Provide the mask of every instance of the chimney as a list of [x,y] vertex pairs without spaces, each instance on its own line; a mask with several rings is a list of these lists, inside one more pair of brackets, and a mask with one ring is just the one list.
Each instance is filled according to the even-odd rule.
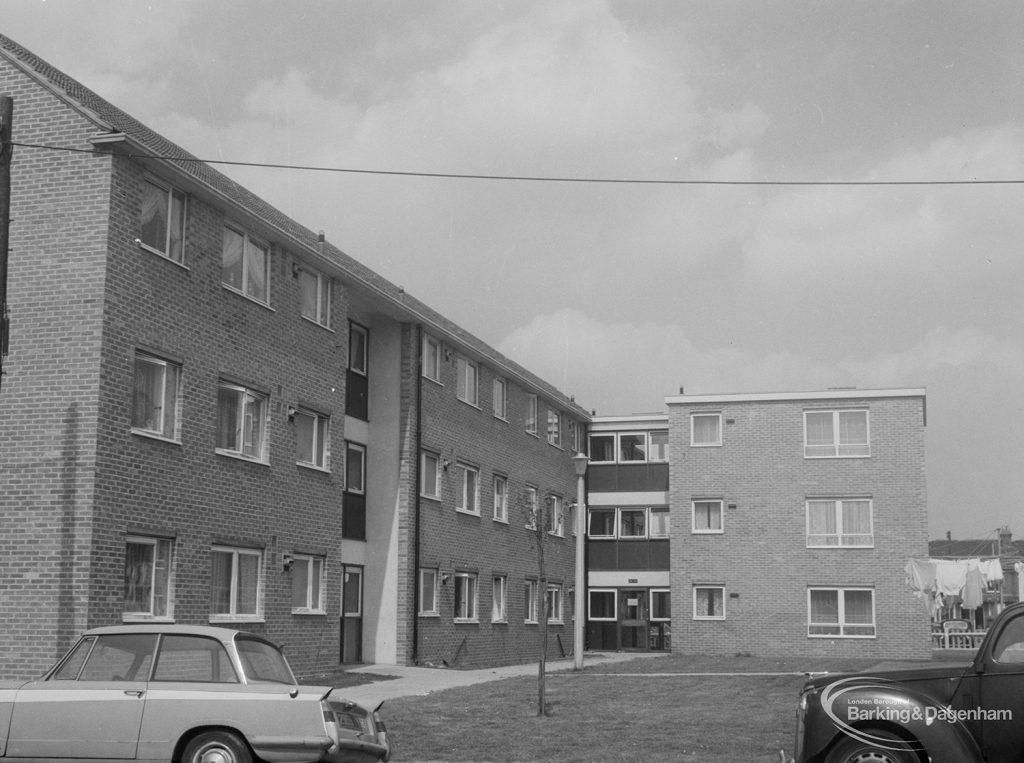
[[999,530],[999,551],[1000,555],[1011,555],[1015,552],[1012,541],[1012,533],[1009,528],[1010,527],[1004,525]]

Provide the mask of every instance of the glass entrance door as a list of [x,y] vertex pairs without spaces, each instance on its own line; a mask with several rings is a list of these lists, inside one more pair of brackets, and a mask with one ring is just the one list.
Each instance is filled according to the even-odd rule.
[[648,629],[650,620],[648,598],[648,591],[644,589],[622,589],[620,592],[619,609],[620,646],[624,650],[648,650]]
[[362,663],[362,635],[363,567],[346,565],[343,568],[343,577],[341,611],[340,646],[340,663]]

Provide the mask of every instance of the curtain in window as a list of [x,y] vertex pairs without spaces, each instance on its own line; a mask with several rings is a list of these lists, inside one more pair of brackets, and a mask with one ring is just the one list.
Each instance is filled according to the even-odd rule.
[[313,320],[317,320],[318,296],[317,292],[318,282],[317,274],[302,270],[299,275],[301,311],[302,315]]
[[866,455],[870,452],[868,448],[867,415],[866,411],[844,411],[839,413],[839,455]]
[[812,545],[836,545],[838,541],[838,531],[836,521],[836,501],[830,500],[826,501],[808,501],[808,542]]
[[154,551],[155,547],[148,543],[133,543],[129,542],[126,547],[124,606],[125,612],[144,613],[151,613],[152,607]]
[[696,588],[695,616],[700,617],[721,617],[724,613],[722,597],[723,593],[722,589],[716,588]]
[[309,585],[311,561],[299,559],[294,562],[291,570],[292,582],[292,609],[303,609],[309,607]]
[[227,285],[240,291],[243,287],[243,258],[242,254],[244,242],[244,238],[237,232],[226,227],[223,232],[222,255],[222,281]]
[[300,463],[311,464],[317,463],[315,457],[316,450],[315,446],[316,436],[316,417],[299,411],[294,418],[296,434],[296,458]]
[[165,252],[167,244],[167,230],[168,194],[166,190],[146,182],[143,193],[140,237],[143,243],[161,252]]
[[231,594],[232,556],[231,552],[213,551],[211,559],[211,614],[227,614],[231,612]]
[[610,435],[606,436],[601,436],[591,436],[589,441],[590,445],[590,459],[595,462],[615,462],[615,437]]
[[716,415],[692,416],[693,436],[693,442],[697,444],[719,443],[719,417]]
[[217,447],[228,450],[239,451],[241,446],[238,441],[240,426],[239,418],[240,414],[240,392],[234,389],[222,387],[218,389],[217,434]]
[[810,595],[810,619],[813,624],[839,624],[838,592],[833,590],[811,590]]
[[872,533],[871,510],[870,502],[866,500],[856,500],[854,501],[844,501],[842,511],[844,543],[851,545],[870,545],[873,540]]
[[178,192],[172,192],[171,199],[171,211],[169,223],[169,240],[167,256],[177,262],[183,262],[183,241],[185,210],[185,200],[184,195]]
[[844,619],[847,624],[863,625],[873,623],[872,592],[867,590],[849,590],[844,592]]
[[267,301],[267,285],[266,281],[267,271],[267,250],[251,241],[247,241],[245,248],[246,294],[262,301]]
[[696,502],[694,505],[694,529],[699,530],[722,530],[721,513],[721,504],[718,502]]
[[162,404],[163,367],[159,365],[136,358],[135,365],[133,409],[133,427],[150,431],[161,431],[162,413]]
[[237,612],[241,614],[255,614],[257,610],[257,598],[259,567],[259,556],[252,554],[238,554],[238,579]]

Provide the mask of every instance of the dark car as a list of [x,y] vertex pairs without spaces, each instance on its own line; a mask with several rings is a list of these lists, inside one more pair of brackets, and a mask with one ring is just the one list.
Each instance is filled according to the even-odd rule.
[[1024,760],[1024,602],[1006,608],[991,626],[971,664],[867,674],[810,677],[802,689],[799,702],[795,763],[976,763],[1014,763]]

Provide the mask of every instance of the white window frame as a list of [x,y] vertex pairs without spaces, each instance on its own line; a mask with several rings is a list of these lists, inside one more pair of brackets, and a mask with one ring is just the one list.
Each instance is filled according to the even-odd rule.
[[[650,620],[653,622],[671,622],[671,589],[667,588],[651,588],[649,592],[649,606]],[[655,594],[668,594],[669,606],[669,614],[665,617],[655,617]]]
[[479,364],[465,356],[459,355],[456,360],[457,375],[456,396],[459,400],[479,409],[479,385],[480,371]]
[[[671,535],[671,512],[669,507],[658,506],[658,507],[648,507],[648,537],[652,539],[659,538],[669,538]],[[655,532],[655,524],[653,520],[655,515],[664,515],[665,520],[664,524],[665,528],[664,532]]]
[[[873,639],[877,637],[877,616],[875,591],[872,587],[856,586],[812,586],[807,588],[807,610],[808,638],[814,638]],[[850,592],[868,592],[871,596],[871,615],[872,619],[870,625],[863,623],[847,622],[845,614],[846,606],[845,594]],[[812,592],[832,592],[836,593],[837,613],[837,623],[820,622],[816,623],[812,621],[812,607],[811,600]],[[871,628],[871,634],[846,633],[848,629],[858,628]],[[816,628],[838,630],[838,633],[815,633],[811,631]]]
[[493,520],[499,522],[508,524],[508,478],[504,475],[494,473],[492,482],[493,490]]
[[539,491],[537,487],[532,485],[525,486],[525,495],[527,514],[525,527],[530,530],[536,530],[537,515],[539,508]]
[[[691,447],[719,447],[723,444],[722,421],[722,414],[719,412],[697,412],[691,413],[690,420]],[[698,419],[715,419],[717,436],[714,441],[698,441],[696,423]]]
[[492,382],[492,408],[494,417],[507,422],[508,410],[508,382],[504,377],[495,376]]
[[[162,242],[153,241],[152,243],[145,241],[144,221],[140,219],[139,245],[144,249],[180,265],[184,265],[185,240],[188,211],[188,203],[186,194],[170,185],[147,174],[143,179],[144,184],[155,189],[164,195],[166,203],[162,204],[166,228]],[[177,256],[173,253],[174,233],[177,232],[179,249]],[[143,214],[145,214],[145,193],[143,199]]]
[[[615,445],[616,463],[625,464],[632,464],[647,463],[649,459],[649,442],[648,433],[644,431],[631,431],[625,432],[615,433]],[[639,438],[641,442],[640,448],[644,457],[632,459],[624,457],[623,447],[625,438]]]
[[[419,607],[418,614],[421,616],[431,616],[435,617],[439,616],[438,595],[438,586],[440,582],[439,570],[435,568],[420,568],[418,584],[419,588]],[[425,595],[427,590],[426,584],[430,580],[429,597]]]
[[546,413],[547,423],[546,437],[549,444],[555,447],[561,448],[562,441],[561,430],[561,416],[560,412],[552,408],[548,408]]
[[480,470],[476,467],[463,462],[457,462],[456,467],[459,472],[459,491],[456,502],[456,511],[480,517]]
[[507,576],[503,575],[494,575],[492,579],[492,608],[491,621],[495,623],[508,623],[507,610]]
[[[348,370],[365,377],[368,375],[369,349],[369,329],[364,326],[353,321],[349,321],[348,362]],[[354,336],[361,336],[361,342],[352,342]],[[361,352],[353,352],[353,347],[361,347]]]
[[[305,266],[301,266],[298,276],[300,296],[300,311],[301,317],[325,328],[331,328],[331,307],[333,283],[331,278],[318,270]],[[307,291],[312,288],[312,315],[307,309]]]
[[527,393],[526,398],[525,431],[530,435],[538,436],[538,411],[539,411],[537,394]]
[[312,439],[307,448],[311,454],[311,460],[304,460],[297,454],[296,463],[301,466],[313,468],[329,472],[330,440],[330,417],[307,408],[296,408],[295,415],[296,446],[298,451],[300,430],[298,423],[299,419],[311,419],[312,425],[309,433]]
[[563,592],[562,585],[557,583],[548,583],[547,588],[545,602],[545,607],[547,614],[547,620],[548,624],[563,624],[564,620],[564,609]]
[[524,582],[524,622],[527,624],[539,624],[538,603],[538,591],[539,585],[537,580],[528,578]]
[[[441,500],[441,486],[442,460],[440,454],[427,450],[421,451],[420,472],[420,496],[436,500]],[[429,473],[427,469],[428,462],[432,463],[433,475],[432,484],[428,484]]]
[[[619,517],[617,509],[610,507],[589,507],[587,518],[587,534],[589,538],[596,539],[607,539],[609,540],[617,538]],[[610,512],[613,520],[611,534],[596,535],[591,531],[591,516],[597,513],[605,514]]]
[[440,384],[441,382],[441,371],[442,349],[440,341],[429,335],[423,334],[422,346],[421,369],[423,377]]
[[[124,598],[125,608],[122,615],[123,621],[174,621],[174,540],[166,538],[132,535],[127,535],[125,545],[125,587]],[[147,563],[149,569],[143,570],[146,580],[129,581],[128,558],[128,549],[129,545],[147,547],[151,553],[151,558]],[[128,596],[128,587],[135,584],[142,584],[149,587],[149,606],[144,610],[127,610]],[[158,611],[160,598],[164,599],[163,611]]]
[[[261,463],[268,463],[268,446],[270,422],[269,414],[270,408],[268,396],[250,388],[221,380],[218,384],[217,429],[218,439],[220,435],[220,419],[222,413],[220,396],[222,391],[234,394],[237,420],[233,442],[234,446],[218,443],[215,451],[220,454]],[[257,443],[254,435],[259,435]],[[258,429],[253,428],[258,422]]]
[[[692,522],[691,529],[693,534],[724,534],[724,502],[720,499],[699,498],[691,500],[691,516]],[[704,528],[698,526],[697,517],[698,504],[717,505],[719,524],[718,528]]]
[[[644,540],[648,538],[649,526],[648,507],[627,506],[618,508],[617,512],[616,535],[621,540]],[[622,532],[623,524],[623,514],[638,512],[643,516],[643,533],[626,535]]]
[[479,622],[478,607],[479,588],[478,583],[478,575],[472,572],[462,571],[456,571],[453,578],[454,590],[453,600],[454,614],[454,622],[459,623],[474,623]]
[[[222,241],[222,285],[229,289],[263,305],[270,305],[270,296],[271,254],[269,245],[252,237],[243,228],[228,224],[224,228],[224,242],[229,232],[241,238],[241,259],[240,284],[236,285],[226,279],[223,261],[224,249],[224,244]],[[251,272],[254,266],[251,261],[253,252],[259,252],[262,256],[262,264],[263,294],[256,293],[250,288]]]
[[[295,554],[292,558],[291,574],[293,583],[292,590],[292,614],[325,614],[324,600],[325,592],[325,577],[326,559],[322,556],[318,556],[303,554]],[[301,606],[295,606],[296,581],[297,577],[296,568],[300,566],[306,568],[306,581],[305,604]]]
[[[182,365],[137,350],[134,357],[133,371],[132,432],[173,442],[180,442]],[[158,369],[159,401],[151,401],[149,411],[153,412],[153,418],[160,418],[160,428],[140,426],[136,419],[138,411],[140,378],[140,363]]]
[[[216,545],[212,547],[212,553],[223,554],[231,554],[231,571],[229,612],[210,612],[210,622],[237,621],[257,621],[263,619],[263,588],[264,556],[262,550]],[[256,612],[238,612],[239,584],[239,559],[243,556],[255,556],[257,561],[256,574]]]
[[[808,409],[803,412],[804,432],[804,457],[808,459],[851,458],[868,458],[871,454],[870,414],[868,408],[842,408],[840,409]],[[832,440],[831,444],[821,443],[810,444],[808,440],[808,417],[831,414]],[[843,442],[841,428],[842,417],[853,414],[863,414],[864,420],[865,442]]]
[[[588,440],[588,455],[591,464],[611,464],[616,463],[618,452],[618,443],[616,435],[613,433],[596,432],[589,435]],[[602,459],[596,458],[595,450],[593,446],[593,442],[598,439],[604,440],[611,439],[612,460]]]
[[[810,498],[805,501],[806,515],[806,547],[811,548],[874,548],[873,500],[866,497],[848,497],[846,498]],[[867,503],[869,526],[869,533],[850,533],[844,532],[844,521],[846,506],[854,503]],[[813,504],[831,504],[835,522],[836,532],[827,534],[812,534],[811,510]]]
[[[598,622],[618,622],[618,589],[612,588],[592,588],[588,590],[588,620]],[[611,616],[599,617],[593,614],[593,594],[601,594],[610,595],[612,604],[612,612]]]
[[[350,441],[346,441],[345,478],[345,491],[354,494],[365,495],[366,491],[367,461],[367,447],[363,444]],[[359,454],[359,468],[356,481],[352,479],[352,460],[355,453]]]
[[[716,584],[695,584],[693,587],[693,620],[725,620],[727,616],[726,607],[726,589],[724,585]],[[721,591],[721,603],[722,611],[720,615],[702,615],[698,614],[699,591]]]
[[548,504],[547,531],[549,535],[557,537],[564,537],[565,518],[564,515],[564,500],[562,496],[555,494],[550,494],[547,496]]
[[[670,454],[669,447],[669,434],[668,430],[655,430],[648,433],[648,441],[647,454],[649,463],[668,463]],[[659,440],[664,439],[655,446],[655,436],[658,436]],[[656,449],[659,454],[656,458],[654,454]]]

